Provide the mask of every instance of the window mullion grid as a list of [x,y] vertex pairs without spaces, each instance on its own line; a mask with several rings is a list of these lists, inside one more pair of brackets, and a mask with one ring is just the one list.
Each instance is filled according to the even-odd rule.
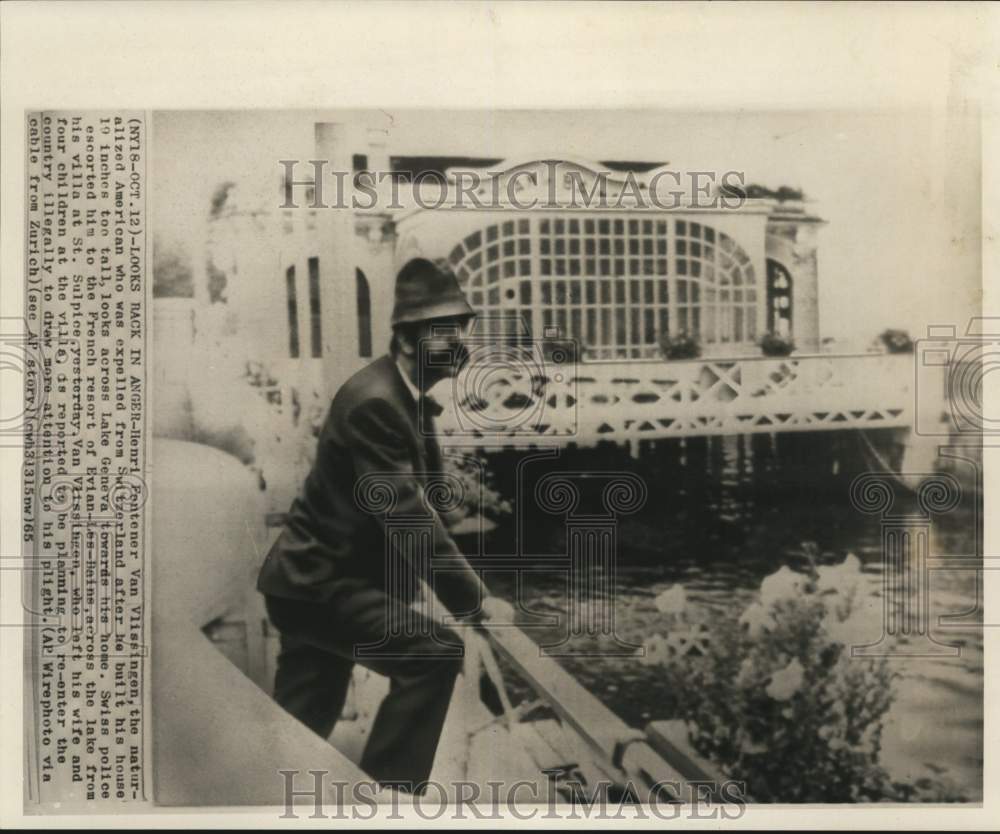
[[570,233],[569,235],[570,222],[569,218],[562,218],[562,231],[559,237],[563,245],[560,259],[563,266],[563,273],[562,277],[565,289],[565,293],[563,303],[565,332],[560,334],[561,338],[573,338],[572,315],[572,280],[569,251]]
[[722,289],[720,253],[721,249],[721,233],[716,231],[713,248],[713,278],[714,288],[712,302],[713,307],[712,316],[712,332],[707,334],[706,342],[713,344],[719,344],[722,340],[722,330],[723,326],[721,296]]
[[632,246],[631,217],[627,215],[623,221],[624,253],[624,265],[627,278],[626,296],[628,305],[628,310],[626,322],[629,358],[636,358],[641,356],[641,322],[637,320],[641,318],[641,287],[638,287],[638,297],[633,300],[633,289],[637,287],[638,276],[632,271]]
[[665,234],[667,242],[666,258],[667,262],[668,310],[669,331],[672,339],[678,332],[679,327],[678,304],[676,238],[676,220],[668,216],[665,228]]
[[631,287],[629,265],[629,244],[628,223],[627,219],[621,219],[622,227],[620,237],[622,249],[622,273],[618,279],[624,283],[624,343],[623,347],[625,358],[631,358],[634,341],[632,331],[632,314]]
[[[615,359],[615,343],[616,339],[614,327],[614,287],[613,272],[610,268],[611,261],[610,238],[602,229],[605,220],[599,219],[597,223],[598,237],[598,271],[601,278],[601,303],[602,307],[601,322],[602,336],[604,359]],[[605,302],[603,288],[606,283],[609,288],[609,295]],[[604,267],[605,260],[609,265],[606,274]],[[605,242],[607,240],[607,252],[603,251]],[[606,320],[608,324],[606,329],[604,325]]]
[[[653,238],[653,226],[650,220],[647,232],[646,219],[641,219],[639,227],[641,231],[640,264],[642,268],[643,282],[644,319],[643,323],[644,353],[645,358],[651,358],[655,355],[656,331],[659,312],[657,294],[655,266],[655,258]],[[647,296],[647,288],[651,293]],[[651,327],[648,322],[653,322]],[[647,245],[649,249],[647,254]]]
[[[645,352],[644,329],[644,314],[645,307],[643,277],[641,267],[641,227],[639,219],[630,217],[626,222],[628,236],[627,247],[628,269],[630,277],[630,300],[632,296],[632,288],[635,287],[636,291],[630,323],[633,329],[633,358],[642,358]],[[635,246],[633,246],[633,222],[636,223]],[[633,254],[633,247],[637,251]]]
[[529,253],[531,266],[529,279],[531,283],[531,317],[532,337],[533,341],[541,339],[544,335],[542,290],[542,282],[546,279],[541,275],[540,264],[541,237],[539,227],[540,218],[533,213],[529,217]]

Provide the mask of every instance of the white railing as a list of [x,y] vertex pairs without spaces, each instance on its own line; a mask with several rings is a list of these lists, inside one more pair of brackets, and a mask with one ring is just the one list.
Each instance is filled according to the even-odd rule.
[[622,443],[633,440],[706,435],[911,426],[913,405],[913,355],[868,354],[843,356],[809,355],[780,358],[720,358],[678,361],[581,363],[554,368],[541,362],[509,363],[489,369],[473,368],[455,381],[456,396],[437,397],[447,407],[438,425],[450,442],[508,446],[546,442],[573,442],[586,447],[604,439]]

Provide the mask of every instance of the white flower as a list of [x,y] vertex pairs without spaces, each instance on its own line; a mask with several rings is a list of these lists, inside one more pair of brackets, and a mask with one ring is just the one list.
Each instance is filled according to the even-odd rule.
[[861,562],[854,554],[849,553],[843,562],[838,565],[822,566],[817,569],[817,589],[820,593],[829,592],[837,592],[841,594],[848,595],[856,590],[861,580]]
[[834,614],[828,613],[822,624],[822,633],[832,642],[841,644],[847,647],[865,645],[877,642],[881,636],[879,626],[858,616],[850,616],[843,620]]
[[772,612],[765,606],[759,603],[754,603],[747,608],[739,619],[740,624],[747,627],[748,635],[751,639],[756,639],[764,633],[775,627],[776,623]]
[[681,584],[677,584],[655,596],[655,605],[658,611],[665,614],[681,614],[685,610],[687,603],[687,596],[684,588]]
[[772,675],[771,682],[766,689],[767,694],[772,698],[779,701],[787,701],[801,688],[804,678],[804,670],[797,659],[793,659],[785,668],[776,672]]
[[643,641],[643,653],[639,659],[641,664],[645,666],[662,665],[669,657],[669,652],[667,640],[661,635],[655,634]]
[[753,659],[748,657],[743,660],[739,669],[736,680],[737,685],[742,687],[747,685],[757,674],[759,668],[757,664]]
[[711,632],[703,623],[696,623],[691,627],[690,634],[690,640],[692,645],[703,651],[707,651],[711,643]]
[[768,747],[761,743],[752,741],[748,735],[744,734],[741,738],[739,745],[740,752],[746,755],[751,755],[764,753],[768,752]]
[[703,654],[707,651],[710,640],[710,631],[702,624],[698,623],[685,630],[678,629],[672,630],[666,640],[666,644],[672,654],[683,656],[693,653]]
[[879,727],[875,722],[866,728],[861,737],[859,745],[862,749],[869,751],[875,751],[878,738]]
[[819,566],[817,570],[816,588],[819,593],[836,592],[839,587],[839,572],[837,566]]
[[766,607],[778,601],[797,597],[802,593],[808,578],[802,574],[792,571],[788,566],[783,566],[776,572],[770,575],[763,580],[760,593],[761,601]]
[[690,648],[688,633],[683,631],[671,631],[666,638],[666,645],[670,655],[684,656]]

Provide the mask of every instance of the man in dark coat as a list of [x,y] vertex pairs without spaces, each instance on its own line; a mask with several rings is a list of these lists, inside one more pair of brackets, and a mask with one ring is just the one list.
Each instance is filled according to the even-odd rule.
[[[462,641],[453,629],[409,607],[418,574],[453,614],[473,622],[483,616],[510,622],[511,606],[493,597],[459,550],[438,513],[427,504],[425,489],[441,467],[441,453],[433,434],[433,415],[441,409],[425,393],[438,380],[455,374],[464,357],[463,337],[474,314],[453,275],[420,258],[409,261],[397,275],[391,351],[354,375],[336,393],[318,440],[315,463],[291,508],[284,528],[262,567],[258,581],[271,621],[282,634],[274,696],[280,705],[324,738],[328,737],[343,708],[355,661],[391,679],[390,691],[379,708],[360,765],[378,781],[411,789],[428,778],[456,677],[462,666]],[[419,548],[396,549],[388,543],[387,516],[423,518],[432,524],[433,554],[416,555]],[[364,494],[372,483],[388,487],[395,500],[380,508]],[[428,561],[443,568],[428,572]]]

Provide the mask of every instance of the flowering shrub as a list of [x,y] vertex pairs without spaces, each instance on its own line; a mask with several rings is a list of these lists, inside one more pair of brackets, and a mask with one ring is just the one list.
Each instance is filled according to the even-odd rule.
[[494,486],[491,471],[481,457],[465,454],[446,454],[442,460],[447,473],[456,477],[460,480],[464,489],[464,499],[463,506],[459,511],[465,516],[478,514],[496,522],[512,513],[512,504]]
[[669,360],[695,359],[701,355],[701,347],[697,338],[683,332],[674,337],[668,334],[662,336],[659,343],[663,357]]
[[795,345],[793,340],[771,332],[763,336],[759,342],[763,355],[771,357],[781,357],[790,355],[795,349]]
[[719,766],[728,778],[743,780],[755,802],[835,802],[909,798],[878,763],[884,720],[893,699],[893,677],[886,659],[851,658],[849,646],[872,641],[872,633],[856,633],[851,615],[861,576],[859,560],[851,554],[838,566],[816,566],[816,545],[806,544],[803,551],[811,565],[805,573],[783,567],[763,580],[758,599],[736,619],[713,620],[711,629],[696,619],[681,585],[674,586],[658,596],[655,605],[668,619],[667,636],[656,634],[646,640],[643,664],[661,664],[676,699],[677,717],[686,720],[693,748]]
[[900,329],[887,329],[879,335],[879,339],[883,344],[889,353],[912,353],[914,349],[914,344],[907,331]]

